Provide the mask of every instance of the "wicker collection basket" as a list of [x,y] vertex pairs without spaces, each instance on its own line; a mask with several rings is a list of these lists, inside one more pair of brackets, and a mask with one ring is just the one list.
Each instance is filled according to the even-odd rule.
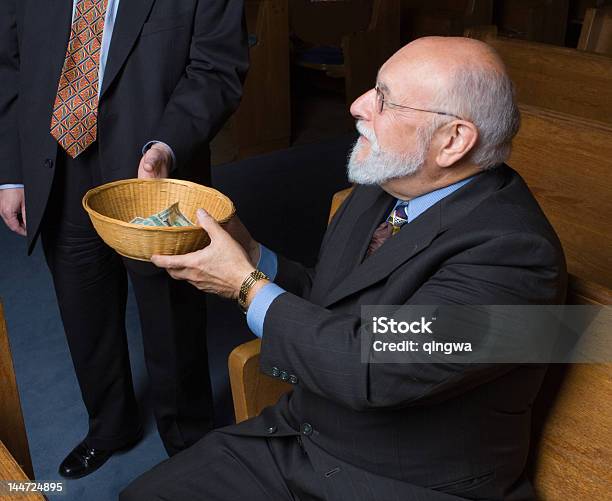
[[129,179],[109,183],[95,188],[87,192],[83,199],[83,206],[88,213],[95,229],[104,242],[123,256],[147,262],[153,254],[170,255],[184,254],[198,250],[209,244],[210,240],[207,233],[200,226],[188,227],[154,227],[128,223],[136,216],[147,217],[164,209],[178,201],[181,212],[196,224],[196,212],[198,208],[203,208],[220,223],[227,222],[234,214],[235,209],[231,200],[215,189],[186,181],[170,179],[155,180]]

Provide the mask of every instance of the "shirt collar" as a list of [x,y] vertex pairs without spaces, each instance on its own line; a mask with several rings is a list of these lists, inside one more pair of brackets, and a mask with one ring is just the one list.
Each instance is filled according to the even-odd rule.
[[447,186],[419,196],[407,201],[398,199],[396,203],[395,207],[401,203],[408,203],[407,211],[407,222],[410,223],[432,206],[471,181],[477,175],[475,175],[462,180]]

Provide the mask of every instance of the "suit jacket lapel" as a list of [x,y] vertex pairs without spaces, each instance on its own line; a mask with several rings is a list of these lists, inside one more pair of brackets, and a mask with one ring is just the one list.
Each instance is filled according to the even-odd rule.
[[358,187],[359,192],[355,193],[359,198],[354,201],[356,207],[346,214],[337,230],[339,234],[334,237],[332,246],[327,246],[321,258],[322,267],[317,271],[317,278],[309,299],[320,304],[330,291],[354,269],[363,258],[374,230],[387,215],[394,203],[394,199],[378,187]]
[[119,3],[116,21],[113,31],[101,92],[101,97],[103,96],[116,77],[128,56],[134,45],[153,4],[155,0],[124,0]]
[[[441,212],[439,203],[432,207],[424,214],[412,222],[405,225],[398,234],[390,238],[375,252],[357,265],[331,292],[326,298],[324,306],[328,306],[345,297],[369,286],[385,278],[395,269],[418,253],[426,248],[440,231]],[[371,237],[372,231],[367,239],[366,250]],[[365,255],[365,251],[360,254],[360,260]]]

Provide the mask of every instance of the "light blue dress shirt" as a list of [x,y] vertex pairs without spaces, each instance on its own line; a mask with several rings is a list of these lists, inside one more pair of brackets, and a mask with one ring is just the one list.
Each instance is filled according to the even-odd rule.
[[[99,63],[98,82],[98,95],[100,95],[111,41],[120,0],[108,0],[103,33]],[[23,184],[4,184],[0,186],[0,190],[15,188],[23,188]],[[143,154],[147,150],[154,144],[160,141],[151,141],[146,143],[142,150]],[[81,0],[73,0],[72,20],[74,20],[77,4]],[[167,145],[172,153],[173,163],[175,163],[174,151]]]
[[[247,323],[251,331],[257,336],[261,338],[263,335],[263,329],[266,314],[272,302],[280,295],[286,291],[274,283],[269,283],[260,289],[253,299],[249,307],[247,314]],[[412,199],[408,201],[407,215],[409,223],[418,217],[435,204],[472,180],[476,176],[472,176],[458,182]],[[272,282],[275,278],[277,273],[277,255],[261,244],[261,253],[257,268],[267,275]],[[398,199],[395,206],[406,201]]]

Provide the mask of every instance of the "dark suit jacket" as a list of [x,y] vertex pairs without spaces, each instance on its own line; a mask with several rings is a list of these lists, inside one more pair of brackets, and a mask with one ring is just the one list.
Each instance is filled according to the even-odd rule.
[[[521,177],[506,165],[483,173],[412,221],[367,259],[363,260],[371,235],[393,206],[394,199],[378,187],[357,187],[333,219],[324,238],[315,271],[280,257],[276,282],[288,291],[273,301],[266,315],[260,362],[263,373],[294,375],[294,392],[253,420],[225,429],[228,433],[267,436],[269,427],[276,427],[275,436],[303,434],[303,442],[334,499],[375,499],[399,499],[449,499],[444,493],[472,499],[529,499],[534,494],[523,473],[529,444],[530,410],[546,368],[540,365],[483,364],[460,366],[452,364],[368,364],[360,362],[360,305],[384,304],[433,305],[456,304],[552,304],[564,302],[566,276],[564,258],[558,239]],[[364,475],[345,473],[355,468]],[[325,476],[338,466],[341,472]]]
[[[241,83],[248,65],[248,57],[242,0],[122,0],[118,9],[100,96],[98,122],[98,148],[104,181],[135,177],[144,144],[150,140],[162,141],[170,145],[176,155],[178,171],[172,176],[209,184],[210,178],[209,141],[237,106],[241,95]],[[50,133],[51,115],[71,27],[72,0],[2,0],[0,7],[0,183],[25,183],[29,244],[33,244],[48,198],[54,174],[58,145]]]

